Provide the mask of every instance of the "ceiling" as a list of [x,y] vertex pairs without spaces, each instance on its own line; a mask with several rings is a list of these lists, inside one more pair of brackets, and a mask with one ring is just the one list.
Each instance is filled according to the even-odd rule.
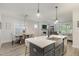
[[[39,3],[40,15],[41,13],[39,20],[36,15],[37,11],[38,5],[37,3],[0,3],[0,13],[6,15],[11,16],[15,16],[23,18],[25,17],[26,20],[30,20],[41,21],[48,21],[46,22],[50,21],[50,22],[55,20],[56,16],[56,11],[55,6],[58,6],[58,19],[62,21],[68,21],[68,22],[72,20],[72,13],[73,9],[77,7],[78,9],[79,5],[79,4],[75,3],[77,4],[67,3]],[[28,15],[26,18],[25,15]]]

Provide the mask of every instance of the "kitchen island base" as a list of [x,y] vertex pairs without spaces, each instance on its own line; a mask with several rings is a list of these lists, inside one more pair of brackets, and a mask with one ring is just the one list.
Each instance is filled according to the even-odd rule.
[[55,47],[55,44],[51,44],[46,47],[42,48],[39,47],[31,43],[30,44],[30,56],[55,56],[55,49],[54,51]]
[[44,48],[41,48],[31,43],[30,44],[30,56],[63,56],[64,54],[64,47],[63,43],[62,43],[56,47],[55,48],[55,43],[51,44]]

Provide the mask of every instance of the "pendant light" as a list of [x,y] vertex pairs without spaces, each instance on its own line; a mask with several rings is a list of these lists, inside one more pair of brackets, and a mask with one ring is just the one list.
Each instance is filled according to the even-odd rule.
[[55,24],[56,24],[60,21],[58,21],[58,17],[57,12],[58,6],[55,6],[56,10],[56,19],[54,23]]
[[38,4],[37,15],[38,19],[40,15],[39,6],[39,2]]
[[34,28],[37,29],[38,27],[38,25],[36,24],[34,24]]

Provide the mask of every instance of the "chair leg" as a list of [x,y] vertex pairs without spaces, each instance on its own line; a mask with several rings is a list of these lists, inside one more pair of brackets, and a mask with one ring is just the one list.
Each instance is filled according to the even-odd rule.
[[25,47],[25,57],[27,53],[27,47]]
[[14,45],[14,41],[12,39],[12,47]]

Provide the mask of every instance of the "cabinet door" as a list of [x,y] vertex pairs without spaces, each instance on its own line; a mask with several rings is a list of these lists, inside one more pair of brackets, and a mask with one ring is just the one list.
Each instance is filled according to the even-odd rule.
[[55,44],[50,44],[52,45],[48,45],[48,46],[44,48],[44,53],[45,53],[51,50],[55,50]]
[[62,56],[64,52],[64,50],[63,43],[61,44],[57,47],[55,49],[55,56]]
[[33,56],[43,56],[43,49],[42,49],[35,45],[30,43],[30,55]]

